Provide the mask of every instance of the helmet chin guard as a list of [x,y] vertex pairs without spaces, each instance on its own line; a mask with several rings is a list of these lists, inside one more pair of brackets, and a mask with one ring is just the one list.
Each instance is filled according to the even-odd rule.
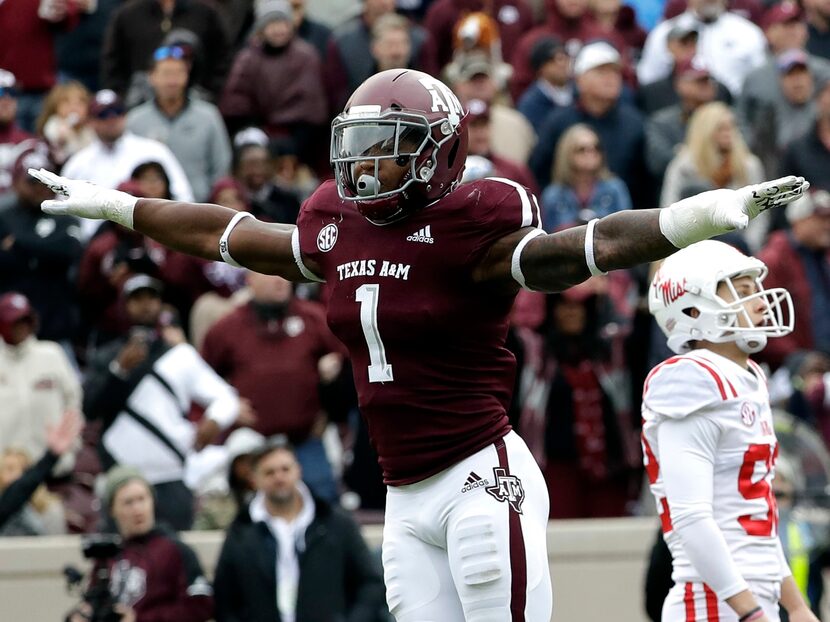
[[[655,275],[649,289],[649,309],[665,335],[670,349],[676,353],[687,353],[696,341],[708,341],[714,343],[734,342],[744,352],[751,354],[759,352],[766,346],[768,338],[784,336],[792,331],[794,323],[793,305],[790,294],[783,288],[765,289],[762,284],[768,270],[761,260],[746,256],[727,244],[714,241],[704,241],[692,245],[667,258]],[[734,286],[733,279],[746,276],[752,277],[756,291],[747,295],[741,295]],[[760,323],[753,322],[749,309],[753,306],[760,308],[762,317]],[[726,283],[729,293],[729,300],[717,294],[720,283]]]

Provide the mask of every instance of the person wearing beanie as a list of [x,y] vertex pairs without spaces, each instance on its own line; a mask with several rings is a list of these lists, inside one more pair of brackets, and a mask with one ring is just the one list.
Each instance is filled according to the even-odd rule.
[[[185,622],[205,622],[213,617],[213,593],[194,551],[178,539],[175,535],[156,525],[154,514],[155,499],[152,486],[135,467],[115,466],[107,472],[101,498],[102,507],[113,520],[117,530],[120,550],[113,559],[97,560],[90,574],[94,583],[102,564],[108,564],[110,577],[119,576],[120,580],[110,582],[110,592],[115,603],[115,611],[121,615],[122,622],[141,620],[173,620]],[[67,617],[69,622],[84,622],[90,619],[92,605],[83,600]]]

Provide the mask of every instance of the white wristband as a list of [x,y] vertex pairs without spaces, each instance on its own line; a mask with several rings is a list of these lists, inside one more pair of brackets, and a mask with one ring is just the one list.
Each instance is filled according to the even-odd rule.
[[585,261],[588,268],[592,276],[598,276],[608,274],[597,267],[595,260],[594,253],[594,229],[599,218],[595,218],[587,223],[587,227],[585,235],[584,247]]
[[247,217],[254,218],[252,214],[248,212],[237,212],[229,222],[219,241],[219,252],[224,262],[230,265],[241,269],[243,266],[234,260],[229,251],[229,236],[237,224],[243,219]]

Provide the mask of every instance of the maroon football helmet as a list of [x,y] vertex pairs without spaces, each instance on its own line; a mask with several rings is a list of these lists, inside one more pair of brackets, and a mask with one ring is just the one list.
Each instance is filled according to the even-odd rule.
[[[371,222],[378,225],[388,224],[400,219],[445,195],[459,183],[468,151],[468,141],[465,113],[458,99],[446,85],[426,73],[405,69],[394,69],[375,74],[357,88],[347,103],[344,112],[337,116],[332,123],[331,159],[340,198],[354,202],[359,212]],[[397,188],[383,190],[379,178],[380,160],[390,159],[407,170]],[[355,180],[355,170],[360,162],[374,163],[374,174],[362,174]]]

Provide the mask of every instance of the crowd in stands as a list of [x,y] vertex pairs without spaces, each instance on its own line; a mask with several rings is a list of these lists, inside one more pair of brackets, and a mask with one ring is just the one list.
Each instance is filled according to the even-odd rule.
[[[38,208],[51,192],[25,174],[40,167],[143,197],[217,203],[271,222],[294,223],[302,203],[330,173],[329,126],[357,85],[380,69],[413,68],[438,76],[452,88],[468,111],[471,153],[464,181],[492,175],[517,181],[536,193],[548,232],[623,210],[660,207],[707,189],[734,188],[783,175],[804,175],[814,187],[810,195],[778,214],[770,213],[725,240],[767,262],[769,286],[787,286],[796,302],[796,330],[757,355],[776,377],[777,399],[830,441],[830,6],[829,0],[673,0],[663,3],[639,0],[377,0],[336,3],[325,23],[309,17],[306,0],[7,0],[0,6],[0,485],[5,489],[47,449],[47,428],[69,410],[81,411],[87,422],[83,438],[56,462],[44,487],[0,534],[86,532],[102,528],[101,474],[116,466],[133,468],[152,489],[157,519],[179,529],[228,527],[258,494],[253,457],[274,436],[291,441],[309,493],[323,504],[381,511],[385,489],[357,409],[348,360],[324,321],[325,286],[301,285],[177,253],[117,224],[46,215]],[[519,361],[510,418],[543,467],[551,497],[551,517],[623,516],[642,511],[639,401],[645,374],[668,353],[644,304],[651,271],[647,266],[594,278],[564,293],[519,294],[507,343]]]

